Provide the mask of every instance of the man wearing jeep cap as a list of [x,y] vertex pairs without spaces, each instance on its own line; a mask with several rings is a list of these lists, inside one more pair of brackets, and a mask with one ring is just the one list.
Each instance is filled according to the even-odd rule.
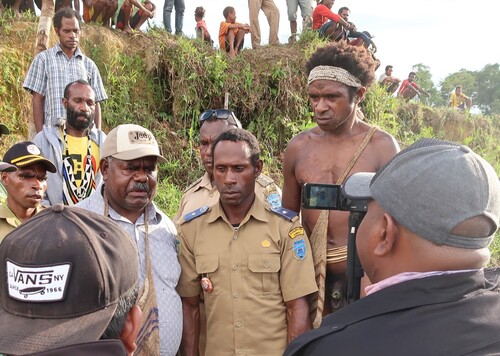
[[365,288],[367,296],[324,318],[320,328],[304,334],[289,345],[284,355],[330,355],[333,350],[340,355],[500,355],[500,268],[485,269],[490,257],[489,247],[499,226],[500,206],[500,182],[492,166],[465,146],[435,139],[423,139],[403,150],[377,173],[356,173],[348,179],[343,188],[343,194],[350,199],[368,200],[368,210],[358,230],[356,241],[358,255],[365,272],[373,284]]
[[109,132],[101,148],[100,168],[104,183],[97,187],[94,193],[76,205],[109,217],[125,229],[137,248],[139,264],[139,285],[140,289],[138,303],[144,313],[137,341],[137,354],[146,355],[175,355],[180,345],[182,329],[182,311],[181,300],[175,289],[180,275],[180,265],[177,259],[176,242],[176,228],[170,219],[152,203],[156,192],[157,176],[157,162],[164,162],[165,158],[160,153],[158,143],[150,131],[138,125],[124,123]]

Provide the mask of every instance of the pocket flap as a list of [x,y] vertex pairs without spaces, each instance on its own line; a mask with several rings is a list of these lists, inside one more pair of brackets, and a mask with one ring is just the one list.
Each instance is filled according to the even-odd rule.
[[211,273],[215,272],[218,268],[219,264],[219,256],[215,255],[202,255],[204,256],[200,256],[196,257],[196,272],[199,274]]
[[277,273],[280,269],[280,254],[264,254],[262,255],[249,255],[248,260],[249,269],[253,272],[262,273]]

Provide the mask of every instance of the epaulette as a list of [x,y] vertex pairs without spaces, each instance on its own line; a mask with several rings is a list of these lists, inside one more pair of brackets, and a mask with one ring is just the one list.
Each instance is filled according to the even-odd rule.
[[203,178],[203,176],[201,177],[188,186],[183,192],[185,193],[196,185],[200,183]]
[[297,215],[299,214],[291,210],[281,207],[273,208],[269,209],[276,214],[290,221],[293,221],[295,217],[299,216]]
[[203,206],[191,212],[184,215],[183,218],[184,222],[189,222],[201,216],[210,210],[209,207],[210,206]]
[[274,180],[271,178],[261,173],[258,177],[257,176],[256,182],[262,186],[265,187],[269,185],[274,183]]

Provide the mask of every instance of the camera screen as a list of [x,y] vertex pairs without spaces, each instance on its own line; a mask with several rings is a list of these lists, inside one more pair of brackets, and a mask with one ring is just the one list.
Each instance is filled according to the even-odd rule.
[[305,184],[304,187],[303,198],[304,208],[327,209],[333,209],[337,208],[338,202],[338,194],[340,194],[340,185],[322,184]]

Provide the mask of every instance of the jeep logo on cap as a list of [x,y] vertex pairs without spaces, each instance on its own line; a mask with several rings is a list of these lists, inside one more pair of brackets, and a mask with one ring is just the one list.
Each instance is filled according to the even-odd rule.
[[156,141],[152,134],[148,132],[144,131],[130,131],[128,134],[129,140],[131,144],[139,144],[152,145],[156,145]]

